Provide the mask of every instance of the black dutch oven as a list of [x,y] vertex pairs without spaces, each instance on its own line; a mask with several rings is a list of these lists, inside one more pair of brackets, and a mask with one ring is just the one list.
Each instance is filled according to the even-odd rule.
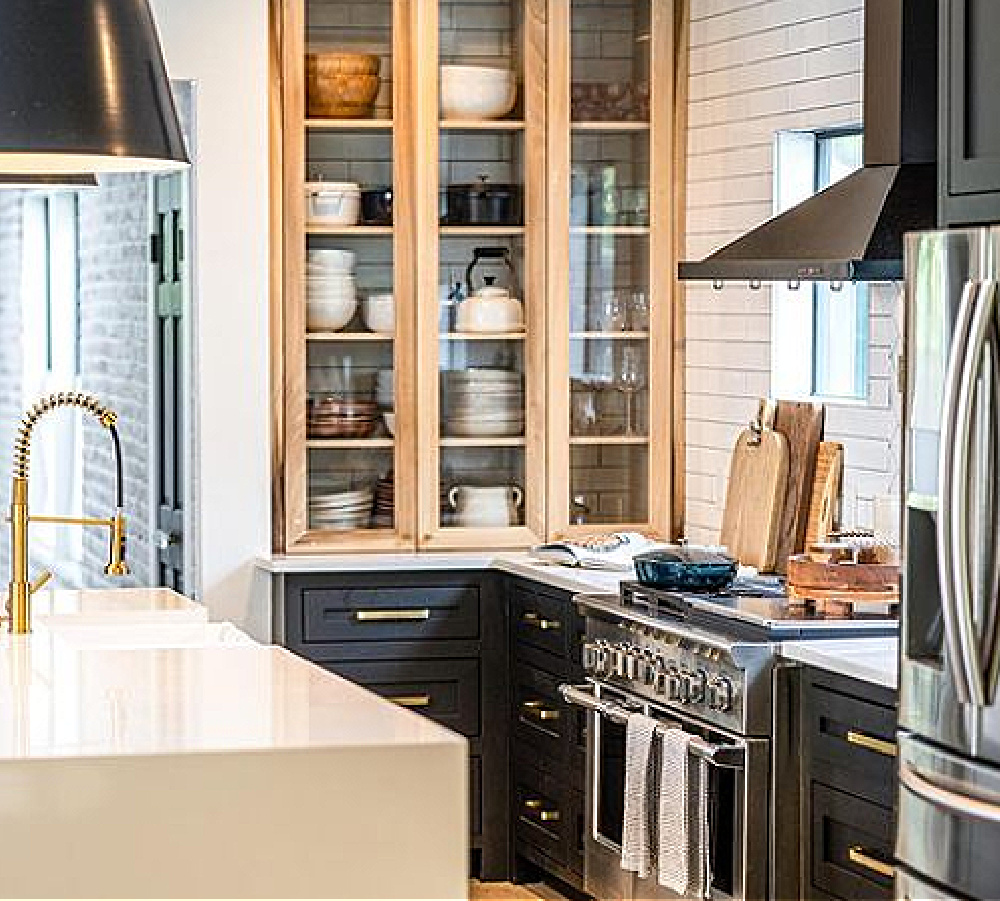
[[370,225],[391,225],[393,221],[393,191],[391,187],[377,187],[360,191],[362,223]]
[[638,580],[643,586],[665,590],[700,592],[717,592],[728,588],[736,577],[738,565],[736,560],[721,552],[694,546],[671,545],[638,555],[633,559]]
[[454,184],[447,187],[445,192],[442,224],[453,225],[520,225],[522,220],[522,195],[520,185],[493,183],[485,176],[472,184]]

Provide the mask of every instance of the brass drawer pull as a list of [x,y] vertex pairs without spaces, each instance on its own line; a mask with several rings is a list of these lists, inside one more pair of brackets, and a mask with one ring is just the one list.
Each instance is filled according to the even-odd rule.
[[542,822],[555,822],[560,820],[560,812],[557,810],[548,810],[544,809],[544,801],[537,799],[528,799],[524,801],[524,807],[531,812],[536,812],[538,819]]
[[533,626],[542,631],[555,631],[561,629],[562,623],[557,620],[546,619],[536,612],[529,611],[523,614],[521,620],[523,624]]
[[402,707],[415,708],[422,708],[430,706],[432,697],[428,694],[419,694],[421,695],[390,696],[386,699]]
[[851,862],[887,878],[891,879],[895,877],[895,867],[881,860],[867,854],[861,846],[852,846],[848,852],[848,857]]
[[846,741],[851,744],[882,755],[895,758],[897,755],[897,747],[895,743],[887,741],[853,730],[849,730],[846,734]]
[[536,718],[541,721],[555,721],[559,719],[561,715],[560,710],[545,706],[544,702],[535,700],[529,700],[521,702],[521,707],[523,712]]
[[396,609],[374,610],[358,610],[354,612],[354,619],[358,622],[405,622],[428,621],[432,612],[427,608],[419,609]]

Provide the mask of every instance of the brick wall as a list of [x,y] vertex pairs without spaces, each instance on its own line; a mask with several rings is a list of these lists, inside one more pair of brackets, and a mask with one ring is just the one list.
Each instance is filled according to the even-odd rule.
[[[774,133],[783,128],[814,128],[861,122],[863,0],[691,0],[687,258],[698,259],[766,219],[772,214]],[[687,327],[687,531],[692,540],[717,541],[724,503],[731,448],[739,431],[755,413],[757,398],[770,392],[771,300],[768,286],[752,292],[745,283],[727,283],[721,292],[698,282],[689,283]],[[895,286],[878,284],[872,288],[869,398],[864,405],[828,405],[826,437],[846,445],[845,521],[871,525],[872,497],[898,490],[899,399],[894,386],[893,359],[898,330]]]
[[[113,579],[114,586],[152,584],[149,560],[149,479],[150,406],[148,245],[149,213],[147,178],[141,174],[102,177],[100,190],[80,194],[81,381],[83,390],[93,393],[118,413],[125,474],[125,501],[128,524],[130,579]],[[106,515],[114,509],[114,471],[108,435],[96,422],[88,419],[84,428],[84,510],[91,514]],[[112,584],[102,574],[108,551],[105,533],[89,529],[84,543],[84,578],[89,585]]]

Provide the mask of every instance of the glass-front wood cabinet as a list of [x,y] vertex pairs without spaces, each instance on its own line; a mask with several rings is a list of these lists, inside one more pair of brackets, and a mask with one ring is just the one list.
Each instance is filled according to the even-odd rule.
[[310,0],[275,0],[275,204],[276,348],[275,545],[286,552],[525,547],[562,533],[631,526],[668,533],[670,501],[673,244],[672,167],[673,4],[650,0]]

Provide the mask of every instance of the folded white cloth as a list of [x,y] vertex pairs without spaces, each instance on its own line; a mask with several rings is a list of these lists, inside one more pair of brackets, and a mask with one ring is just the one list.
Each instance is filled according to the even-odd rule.
[[657,721],[640,713],[634,713],[629,716],[626,729],[624,811],[621,869],[639,874],[639,878],[648,878],[652,872],[652,852],[654,828],[655,805],[651,800],[654,796],[656,776],[653,750]]
[[711,886],[709,820],[709,775],[707,762],[698,758],[692,763],[690,744],[693,736],[680,729],[670,729],[662,737],[659,804],[657,828],[658,838],[657,868],[659,884],[686,899],[706,899],[709,895]]

